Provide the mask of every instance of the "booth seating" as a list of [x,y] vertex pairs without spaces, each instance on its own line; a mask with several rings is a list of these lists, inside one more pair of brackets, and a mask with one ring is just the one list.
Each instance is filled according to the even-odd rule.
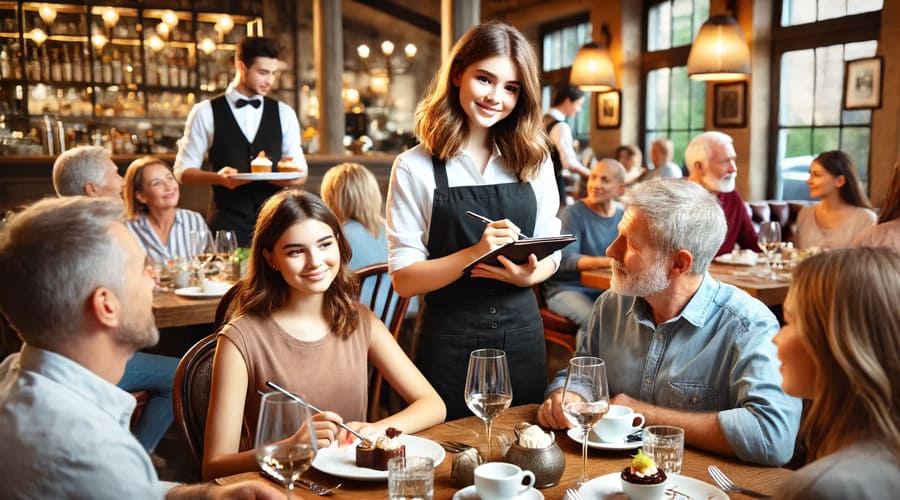
[[764,200],[745,202],[746,208],[757,231],[761,222],[775,221],[780,222],[782,229],[782,240],[786,242],[793,242],[793,238],[796,231],[797,218],[800,211],[803,207],[807,206],[812,202],[801,200]]

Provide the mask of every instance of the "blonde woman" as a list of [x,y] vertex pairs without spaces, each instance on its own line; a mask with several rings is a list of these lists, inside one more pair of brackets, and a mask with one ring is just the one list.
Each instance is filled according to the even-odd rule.
[[170,167],[160,159],[150,156],[135,159],[126,170],[124,194],[127,218],[126,225],[135,236],[141,246],[155,262],[165,262],[178,257],[190,257],[192,254],[190,237],[191,231],[203,231],[210,237],[207,224],[199,213],[189,210],[178,208],[180,189]]
[[388,262],[388,244],[385,232],[385,220],[383,214],[383,201],[376,178],[372,172],[362,165],[348,162],[337,165],[328,170],[324,176],[321,186],[321,193],[323,201],[336,215],[342,226],[342,230],[351,247],[352,255],[350,266],[353,270],[373,264]]
[[819,254],[802,262],[795,271],[793,282],[784,306],[785,324],[774,340],[782,363],[783,387],[788,394],[812,400],[801,424],[801,432],[812,462],[799,470],[780,486],[777,497],[792,499],[874,499],[895,498],[900,486],[900,386],[900,312],[895,303],[900,292],[900,252],[885,247],[836,250]]

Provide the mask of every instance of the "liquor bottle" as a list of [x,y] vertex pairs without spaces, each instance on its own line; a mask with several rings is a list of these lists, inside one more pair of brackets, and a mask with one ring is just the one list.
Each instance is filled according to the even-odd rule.
[[169,72],[169,85],[174,87],[179,85],[179,70],[178,63],[176,57],[176,53],[170,53],[168,64]]
[[124,53],[122,61],[122,66],[123,80],[126,85],[131,85],[134,81],[134,67],[131,58],[130,51],[126,50]]
[[123,84],[123,71],[121,58],[118,49],[114,48],[112,53],[111,66],[111,82],[117,84]]
[[69,52],[66,45],[61,48],[63,52],[62,67],[62,77],[63,81],[67,82],[71,82],[73,78],[73,67],[72,62],[69,56]]
[[102,76],[101,81],[104,83],[113,83],[113,78],[112,65],[111,58],[108,52],[104,51],[101,60]]
[[41,47],[40,54],[40,79],[46,82],[50,80],[50,62],[48,54],[46,45]]
[[21,61],[20,49],[18,43],[14,43],[11,45],[10,56],[10,62],[12,73],[12,78],[17,80],[21,80],[23,76],[22,72]]
[[179,82],[180,86],[184,88],[189,86],[189,77],[188,64],[186,58],[186,56],[182,56],[179,60]]
[[72,81],[77,82],[81,82],[86,80],[81,55],[81,51],[78,46],[73,46],[72,73]]
[[10,63],[10,59],[7,47],[4,45],[0,47],[0,79],[6,79],[10,78],[12,73]]
[[140,84],[143,82],[143,66],[141,56],[140,48],[136,46],[133,48],[132,57],[134,71],[133,72],[133,79],[135,83]]
[[92,71],[90,72],[93,82],[102,82],[102,69],[101,56],[98,54],[94,54],[94,58],[91,64]]
[[54,47],[51,52],[52,56],[50,62],[50,76],[52,81],[58,82],[62,80],[62,70],[60,58],[59,53],[59,48]]
[[166,87],[170,85],[169,74],[169,70],[166,58],[160,52],[157,56],[158,85]]

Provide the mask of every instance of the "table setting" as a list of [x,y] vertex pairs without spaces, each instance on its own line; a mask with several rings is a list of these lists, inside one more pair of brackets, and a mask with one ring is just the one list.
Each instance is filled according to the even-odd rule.
[[[702,499],[729,498],[725,491],[733,487],[771,494],[791,472],[781,468],[759,466],[685,447],[683,429],[669,426],[645,425],[644,416],[625,406],[610,405],[602,359],[587,357],[573,358],[576,367],[566,389],[588,396],[581,405],[570,405],[565,411],[570,421],[579,424],[566,431],[545,430],[535,425],[538,405],[530,404],[510,408],[511,392],[506,389],[505,353],[497,350],[482,350],[471,353],[465,397],[476,416],[445,422],[411,436],[402,433],[384,438],[403,446],[404,452],[387,460],[384,470],[358,466],[358,440],[352,445],[319,449],[306,470],[294,483],[303,487],[293,490],[293,498],[310,498],[326,495],[336,498],[447,499],[461,500],[540,499],[586,499],[627,498],[624,488],[632,488],[630,497],[645,500],[657,498]],[[647,496],[623,478],[639,464],[646,465],[648,459],[654,473],[664,474],[664,480]],[[267,480],[257,471],[216,479],[218,485],[247,480]]]

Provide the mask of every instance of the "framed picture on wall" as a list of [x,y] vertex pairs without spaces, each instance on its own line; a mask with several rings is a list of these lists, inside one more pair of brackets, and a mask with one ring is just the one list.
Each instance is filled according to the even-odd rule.
[[621,94],[619,90],[610,90],[612,91],[601,92],[597,94],[596,125],[597,129],[610,128],[618,128],[620,125],[620,108]]
[[882,76],[882,57],[877,57],[847,61],[845,66],[844,109],[881,108]]
[[715,127],[719,128],[738,127],[746,127],[746,101],[747,81],[737,82],[716,84],[714,87],[714,114],[713,121]]

